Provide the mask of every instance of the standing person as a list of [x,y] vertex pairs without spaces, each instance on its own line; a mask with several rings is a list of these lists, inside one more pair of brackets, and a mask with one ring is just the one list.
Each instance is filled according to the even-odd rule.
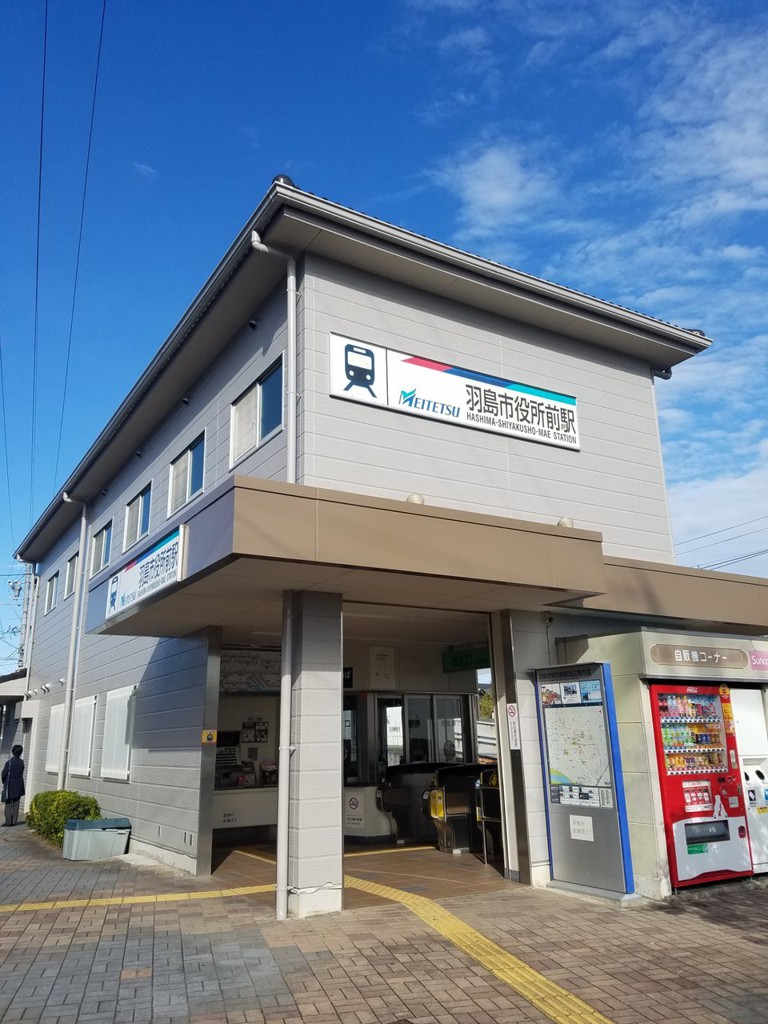
[[19,745],[14,745],[11,752],[12,756],[3,767],[1,777],[3,784],[3,798],[5,802],[5,821],[1,827],[10,827],[17,824],[20,799],[25,793],[25,789],[23,776],[25,767],[21,755],[24,749]]

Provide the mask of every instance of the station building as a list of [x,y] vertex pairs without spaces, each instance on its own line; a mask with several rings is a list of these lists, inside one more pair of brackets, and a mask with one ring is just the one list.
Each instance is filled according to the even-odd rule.
[[[404,762],[462,762],[476,758],[477,670],[487,656],[496,706],[504,874],[535,885],[558,877],[552,781],[544,764],[540,677],[570,665],[613,667],[615,793],[605,801],[619,804],[625,890],[660,898],[672,888],[649,681],[661,679],[744,689],[748,715],[763,717],[752,744],[755,762],[764,756],[768,581],[677,566],[674,561],[654,392],[678,365],[710,346],[706,337],[482,259],[307,193],[282,176],[276,181],[144,373],[20,546],[16,556],[33,567],[38,589],[30,609],[26,672],[0,685],[5,707],[3,748],[24,742],[30,794],[65,787],[96,796],[105,816],[131,820],[131,848],[192,872],[209,873],[215,843],[240,834],[277,838],[278,916],[303,916],[343,907],[343,837],[381,838],[389,829],[375,796],[386,768]],[[579,843],[591,887],[611,889],[597,847],[598,789],[570,790],[566,840]],[[709,650],[740,650],[739,661],[707,661]]]

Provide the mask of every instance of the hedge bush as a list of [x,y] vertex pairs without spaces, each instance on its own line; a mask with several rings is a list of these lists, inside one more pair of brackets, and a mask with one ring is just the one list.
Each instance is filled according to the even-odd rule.
[[26,813],[26,824],[30,829],[59,846],[63,845],[65,823],[70,819],[83,820],[94,820],[101,817],[100,807],[95,798],[70,791],[60,790],[40,792],[34,796]]

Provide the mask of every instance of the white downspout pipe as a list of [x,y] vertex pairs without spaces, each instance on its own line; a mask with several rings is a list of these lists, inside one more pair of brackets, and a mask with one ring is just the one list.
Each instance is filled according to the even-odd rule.
[[79,552],[78,557],[79,561],[73,597],[73,610],[65,685],[64,721],[61,752],[57,782],[57,789],[61,790],[65,788],[69,759],[72,713],[76,674],[76,661],[79,644],[79,637],[82,624],[82,596],[84,592],[83,582],[87,561],[85,548],[88,524],[87,504],[72,498],[65,492],[62,499],[67,503],[79,504],[82,508],[80,526]]
[[290,255],[263,243],[258,233],[254,230],[251,235],[251,246],[257,251],[277,256],[287,262],[287,286],[286,290],[287,308],[287,339],[286,360],[287,364],[286,411],[286,479],[288,483],[296,483],[297,431],[298,404],[297,399],[297,280],[295,259]]
[[278,793],[276,855],[276,920],[286,920],[288,911],[289,817],[291,742],[292,655],[293,639],[293,593],[284,593],[282,641],[280,703],[278,756]]
[[[292,690],[293,593],[285,593],[284,597],[282,641],[278,760],[278,798],[276,860],[276,920],[286,920],[288,913],[289,830]],[[283,258],[287,264],[286,299],[287,303],[287,343],[286,360],[287,364],[286,403],[286,479],[288,483],[296,483],[297,431],[297,309],[296,261],[292,256],[264,245],[255,229],[251,235],[251,243],[254,250]]]

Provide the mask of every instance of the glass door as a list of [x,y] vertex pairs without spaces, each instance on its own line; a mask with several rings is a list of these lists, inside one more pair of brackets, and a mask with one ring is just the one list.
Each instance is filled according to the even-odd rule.
[[435,729],[437,752],[437,759],[442,761],[459,763],[467,760],[467,756],[465,740],[465,720],[464,709],[466,705],[466,699],[461,696],[449,696],[447,697],[435,697]]
[[345,695],[343,699],[343,743],[344,785],[355,784],[359,781],[359,756],[357,710],[357,697]]
[[403,763],[404,743],[403,702],[402,698],[379,697],[377,701],[378,741],[378,763],[380,767],[387,767]]
[[427,696],[408,696],[407,701],[407,739],[408,763],[434,761],[434,754],[432,738],[432,699]]

